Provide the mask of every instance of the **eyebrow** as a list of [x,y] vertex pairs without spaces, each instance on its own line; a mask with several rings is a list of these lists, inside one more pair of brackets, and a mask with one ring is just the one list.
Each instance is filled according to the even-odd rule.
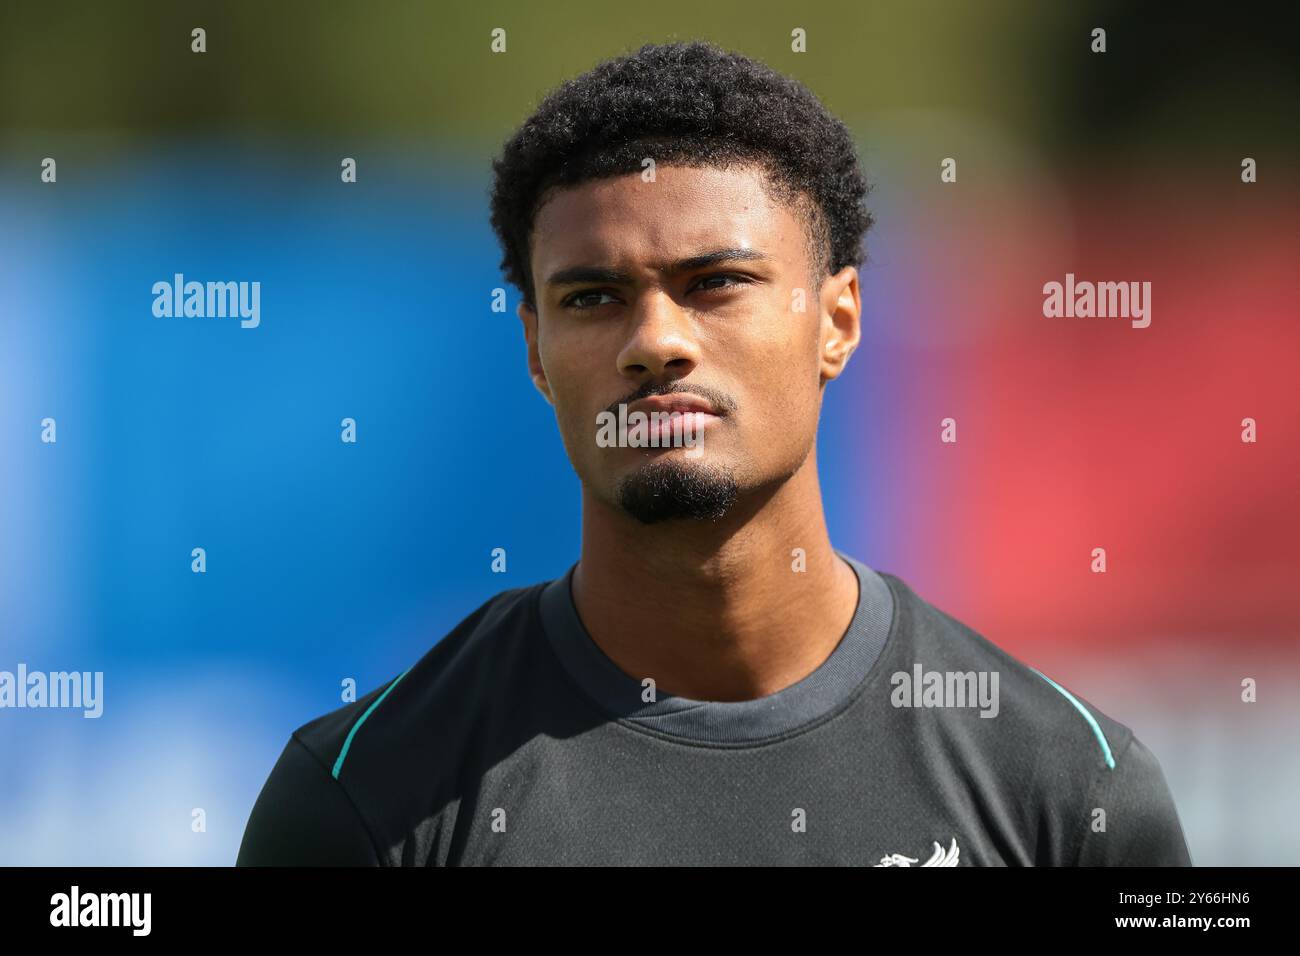
[[[690,271],[726,262],[745,261],[768,261],[772,258],[761,251],[749,248],[724,248],[685,258],[661,267],[660,271],[672,274]],[[551,274],[546,281],[546,285],[555,286],[594,282],[602,282],[614,284],[630,284],[634,280],[630,274],[611,268],[596,266],[574,266],[559,270]]]

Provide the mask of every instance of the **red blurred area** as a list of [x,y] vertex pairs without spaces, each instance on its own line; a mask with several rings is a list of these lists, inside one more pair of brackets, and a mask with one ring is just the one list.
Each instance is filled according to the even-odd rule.
[[[1031,234],[987,240],[999,219],[968,213],[940,242],[948,255],[955,240],[970,250],[962,266],[982,270],[977,295],[961,275],[941,283],[934,302],[982,330],[949,350],[929,352],[925,372],[910,384],[906,413],[935,444],[923,458],[928,502],[916,505],[927,579],[944,597],[947,609],[1015,653],[1045,641],[1109,644],[1162,639],[1256,642],[1300,655],[1300,323],[1295,196],[1282,203],[1244,184],[1206,200],[1192,182],[1127,192],[1094,182],[1072,192],[1073,243],[1037,244]],[[1042,285],[1071,273],[1088,281],[1151,281],[1151,327],[1139,329],[1123,318],[1045,318]],[[958,420],[958,444],[938,444],[938,422],[949,415]],[[1242,418],[1258,422],[1258,443],[1242,443]],[[1108,572],[1090,571],[1095,547],[1106,548]]]

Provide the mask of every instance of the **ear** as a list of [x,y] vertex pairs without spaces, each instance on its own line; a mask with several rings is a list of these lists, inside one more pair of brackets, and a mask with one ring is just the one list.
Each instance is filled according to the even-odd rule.
[[538,346],[538,317],[536,311],[521,300],[517,307],[517,313],[522,323],[526,344],[527,360],[530,377],[534,385],[546,400],[553,405],[554,401],[540,358]]
[[846,368],[848,360],[860,342],[860,299],[858,273],[854,266],[846,266],[842,271],[824,281],[821,292],[822,318],[820,349],[821,380],[823,384],[838,377]]

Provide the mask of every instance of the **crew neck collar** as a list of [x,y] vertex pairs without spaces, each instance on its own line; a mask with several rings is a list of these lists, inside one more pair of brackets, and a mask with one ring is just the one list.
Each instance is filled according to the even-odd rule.
[[727,744],[749,743],[789,734],[830,714],[848,701],[870,672],[888,639],[895,615],[894,598],[889,585],[879,573],[845,553],[834,550],[856,573],[859,589],[857,608],[845,633],[828,658],[807,677],[769,696],[742,701],[701,701],[663,693],[653,702],[642,701],[642,682],[623,672],[590,637],[578,614],[572,596],[572,579],[576,563],[563,575],[542,588],[539,607],[545,633],[566,670],[583,691],[609,716],[646,730],[702,743]]

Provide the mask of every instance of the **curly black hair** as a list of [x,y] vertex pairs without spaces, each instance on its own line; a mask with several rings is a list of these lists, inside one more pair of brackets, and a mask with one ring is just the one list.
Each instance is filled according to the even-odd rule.
[[495,180],[491,195],[491,223],[504,252],[501,267],[507,280],[520,289],[528,306],[535,308],[535,292],[529,263],[530,241],[535,218],[550,190],[604,177],[642,171],[642,159],[650,155],[658,165],[716,166],[756,164],[766,172],[770,191],[802,212],[808,225],[809,261],[814,279],[864,261],[863,239],[873,220],[863,201],[870,188],[860,168],[851,133],[805,86],[748,57],[721,49],[707,40],[645,45],[635,52],[609,59],[552,91],[504,146],[493,166]]

